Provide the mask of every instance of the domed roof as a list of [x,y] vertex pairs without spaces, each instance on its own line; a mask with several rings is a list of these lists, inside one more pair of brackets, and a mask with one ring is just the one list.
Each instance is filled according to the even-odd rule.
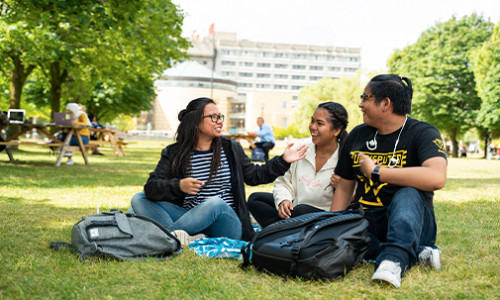
[[181,78],[201,78],[212,79],[210,78],[221,80],[228,80],[230,79],[214,71],[212,76],[212,70],[203,65],[196,61],[189,61],[187,60],[177,64],[171,68],[164,71],[161,77],[167,80],[170,78],[180,79]]

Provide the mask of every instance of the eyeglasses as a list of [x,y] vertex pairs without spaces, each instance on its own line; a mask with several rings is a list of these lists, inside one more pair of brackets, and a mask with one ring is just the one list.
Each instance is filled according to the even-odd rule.
[[209,115],[203,116],[203,118],[205,118],[210,117],[212,122],[215,123],[217,123],[220,119],[223,123],[224,122],[224,118],[225,118],[223,114],[218,114],[220,115],[215,114],[211,114]]
[[376,96],[372,94],[368,95],[366,94],[362,94],[361,96],[360,94],[360,99],[364,102],[369,98],[376,97]]

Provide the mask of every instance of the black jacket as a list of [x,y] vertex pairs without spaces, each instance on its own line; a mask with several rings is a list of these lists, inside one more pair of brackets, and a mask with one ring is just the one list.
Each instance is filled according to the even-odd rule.
[[[259,165],[253,164],[245,153],[240,144],[233,140],[221,136],[221,144],[227,157],[231,174],[232,193],[235,201],[236,211],[242,225],[242,240],[250,240],[254,233],[250,220],[246,199],[244,183],[253,186],[261,184],[265,184],[273,182],[277,177],[282,175],[289,169],[290,165],[280,156],[276,157],[269,161],[264,165]],[[162,150],[161,158],[156,167],[155,171],[151,173],[144,187],[145,194],[150,201],[167,201],[176,205],[182,206],[186,194],[180,190],[180,182],[181,178],[173,178],[171,167],[173,157],[172,150],[176,144],[168,146]]]

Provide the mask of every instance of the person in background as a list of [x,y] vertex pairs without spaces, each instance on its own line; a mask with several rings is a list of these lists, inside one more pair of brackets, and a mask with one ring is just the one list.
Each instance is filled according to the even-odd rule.
[[433,207],[433,191],[440,189],[446,184],[447,162],[445,146],[438,130],[432,125],[409,117],[413,92],[410,79],[392,74],[384,74],[373,77],[364,89],[359,106],[363,115],[364,124],[359,125],[351,131],[340,154],[335,173],[341,177],[332,201],[331,212],[345,209],[351,201],[352,194],[356,186],[355,199],[364,206],[365,217],[369,223],[368,232],[371,239],[370,254],[365,258],[376,260],[374,273],[371,279],[378,282],[385,282],[399,288],[403,274],[417,262],[437,269],[441,268],[440,250],[435,246],[437,228]]
[[275,139],[272,127],[265,123],[263,117],[258,117],[257,120],[258,130],[255,132],[246,132],[250,136],[257,137],[261,138],[259,142],[254,143],[256,147],[260,148],[264,151],[265,161],[267,162],[269,159],[269,152],[275,145]]
[[[99,122],[98,122],[96,117],[93,113],[89,113],[88,116],[90,121],[93,128],[98,129],[103,129],[106,127]],[[92,154],[95,155],[105,155],[99,151],[99,147],[100,146],[96,145],[92,147]],[[93,140],[97,140],[98,134],[97,132],[92,132],[90,136],[90,139]]]
[[[66,106],[66,111],[71,114],[71,118],[73,122],[73,125],[86,125],[91,126],[91,124],[86,113],[82,110],[79,104],[75,103],[68,103]],[[82,141],[84,145],[88,144],[90,139],[90,130],[86,128],[80,129],[80,134]],[[73,134],[68,145],[73,146],[77,146],[79,145],[77,137]],[[72,165],[75,163],[72,159],[72,153],[67,151],[65,156],[69,157],[68,158],[67,165]]]
[[308,143],[308,150],[304,159],[293,163],[287,172],[276,180],[273,193],[257,192],[251,194],[248,200],[249,210],[258,223],[263,227],[280,220],[312,212],[329,211],[336,184],[339,177],[333,173],[337,163],[340,150],[347,136],[346,128],[348,123],[348,113],[341,104],[333,102],[326,102],[318,105],[312,117],[309,126],[312,142]]
[[250,240],[254,233],[249,216],[245,193],[245,184],[254,185],[270,183],[287,171],[291,163],[303,158],[307,149],[306,145],[293,150],[291,144],[284,150],[283,155],[275,157],[264,165],[252,164],[239,143],[221,136],[224,118],[213,100],[209,98],[198,98],[189,102],[186,108],[179,112],[178,117],[180,123],[177,130],[175,143],[168,146],[163,150],[155,171],[150,174],[143,191],[134,195],[131,201],[131,212],[154,219],[176,235],[184,245],[203,236]]

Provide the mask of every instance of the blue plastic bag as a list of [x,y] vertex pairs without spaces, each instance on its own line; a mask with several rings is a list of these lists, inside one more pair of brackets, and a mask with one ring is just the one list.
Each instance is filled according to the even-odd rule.
[[224,238],[207,238],[194,241],[189,244],[189,248],[195,251],[198,255],[213,258],[225,258],[242,259],[241,251],[240,249],[249,243],[245,241],[231,239],[222,237]]

